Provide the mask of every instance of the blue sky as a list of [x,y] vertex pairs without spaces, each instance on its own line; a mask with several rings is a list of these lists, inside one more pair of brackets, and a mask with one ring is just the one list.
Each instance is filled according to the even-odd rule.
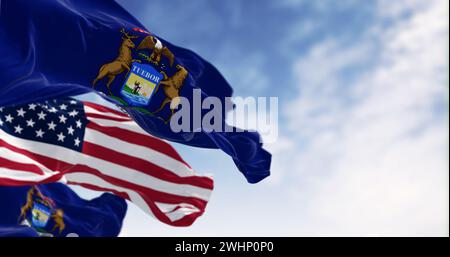
[[177,45],[192,49],[219,68],[239,96],[279,96],[279,141],[266,146],[273,154],[272,176],[256,186],[247,184],[228,157],[221,152],[176,145],[182,155],[199,173],[213,173],[217,187],[205,214],[190,228],[172,228],[158,222],[131,205],[122,230],[122,236],[240,236],[371,235],[448,235],[448,139],[448,2],[436,0],[362,1],[248,0],[212,1],[202,0],[186,1],[178,0],[162,1],[118,0],[152,32]]

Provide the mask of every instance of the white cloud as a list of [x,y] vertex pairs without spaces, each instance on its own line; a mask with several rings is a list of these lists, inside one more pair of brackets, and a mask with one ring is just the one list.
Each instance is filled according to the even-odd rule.
[[[313,48],[306,56],[295,63],[294,70],[299,88],[298,96],[283,110],[289,122],[289,139],[296,137],[298,144],[287,151],[281,150],[273,155],[292,160],[277,168],[294,173],[290,175],[283,171],[285,183],[291,183],[290,194],[301,207],[303,221],[300,225],[300,234],[358,235],[448,235],[448,120],[445,116],[448,106],[448,2],[440,1],[417,2],[400,5],[394,3],[391,10],[391,1],[379,1],[379,23],[352,45],[347,45],[338,39],[327,40]],[[364,71],[348,80],[347,71],[357,69]],[[393,23],[388,26],[383,26],[386,17]],[[404,16],[405,12],[410,12],[410,16]]]
[[218,52],[215,63],[217,67],[226,78],[231,85],[237,85],[240,90],[234,95],[244,95],[249,93],[256,94],[268,88],[270,83],[269,79],[264,69],[268,57],[257,51],[243,54],[236,46],[236,42],[232,43],[223,43]]
[[[328,11],[334,11],[337,9],[345,9],[351,7],[353,7],[360,1],[356,0],[342,0],[338,2],[333,0],[310,1],[300,0],[282,0],[278,2],[278,6],[287,8],[302,7],[308,5],[312,7],[316,10],[321,12]],[[332,6],[331,10],[330,6]],[[421,0],[416,0],[419,1]]]

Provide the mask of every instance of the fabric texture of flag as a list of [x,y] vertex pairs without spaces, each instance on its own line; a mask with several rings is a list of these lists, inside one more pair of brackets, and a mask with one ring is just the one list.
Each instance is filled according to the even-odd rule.
[[33,185],[54,182],[65,179],[68,184],[78,185],[95,190],[110,192],[129,200],[162,222],[175,226],[187,226],[193,223],[197,217],[203,214],[213,188],[213,181],[210,177],[196,175],[192,169],[168,143],[150,135],[143,130],[126,114],[105,105],[68,98],[63,98],[6,107],[0,107],[0,185],[12,186]]
[[68,186],[61,183],[51,183],[46,185],[12,187],[8,186],[0,187],[0,205],[3,209],[0,213],[0,236],[26,237],[39,236],[56,237],[79,236],[83,237],[100,236],[114,237],[118,235],[121,229],[123,220],[125,216],[127,208],[127,204],[125,200],[112,194],[105,193],[91,200],[85,200],[81,198]]
[[23,225],[15,225],[1,226],[0,224],[0,237],[39,237],[39,235],[36,230],[31,227]]
[[[263,149],[259,134],[251,131],[227,132],[230,128],[225,122],[225,115],[229,109],[225,99],[231,96],[233,90],[216,68],[192,51],[175,46],[152,33],[151,28],[147,29],[114,1],[100,0],[49,1],[43,0],[2,0],[0,8],[0,106],[40,101],[50,98],[68,97],[97,90],[103,93],[106,98],[121,106],[144,130],[157,137],[193,146],[208,148],[219,148],[232,157],[238,168],[250,183],[255,183],[270,175],[271,154]],[[201,89],[200,99],[213,96],[221,100],[220,118],[213,118],[221,129],[212,131],[206,129],[194,120],[196,111],[202,120],[209,111],[194,106],[195,89]],[[182,132],[175,132],[169,127],[173,112],[170,106],[175,103],[178,96],[188,99],[192,105],[190,109],[191,130]]]

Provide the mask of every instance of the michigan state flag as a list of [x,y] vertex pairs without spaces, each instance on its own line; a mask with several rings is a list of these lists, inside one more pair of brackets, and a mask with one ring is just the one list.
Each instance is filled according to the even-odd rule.
[[81,198],[65,184],[59,183],[51,183],[43,185],[14,187],[6,186],[0,187],[0,236],[13,236],[15,237],[24,236],[61,237],[74,236],[117,236],[120,232],[127,208],[126,202],[121,198],[112,194],[105,193],[98,197],[91,200],[86,200]]
[[[129,113],[136,122],[149,133],[162,138],[188,145],[207,148],[219,148],[231,156],[239,169],[251,183],[256,183],[269,175],[271,155],[263,149],[259,134],[247,131],[236,132],[225,123],[225,114],[230,109],[225,103],[225,98],[231,96],[233,90],[216,68],[193,52],[173,45],[154,34],[114,1],[101,0],[48,1],[44,0],[1,0],[0,33],[0,106],[20,104],[96,91]],[[217,97],[222,103],[219,113],[221,117],[212,119],[220,129],[212,131],[204,129],[191,120],[190,131],[174,131],[170,125],[180,97],[184,97],[190,104],[194,102],[194,89],[199,89],[199,96],[202,100],[209,96]],[[208,110],[200,110],[199,114],[200,118],[204,117]],[[193,119],[195,108],[191,105],[190,118]]]
[[[95,91],[101,93],[104,97],[122,108],[144,129],[151,134],[172,141],[203,148],[219,148],[232,157],[238,168],[250,183],[255,183],[270,175],[271,155],[263,149],[259,134],[247,131],[236,131],[225,123],[225,115],[230,109],[225,99],[231,96],[233,90],[216,68],[193,52],[173,45],[148,30],[137,20],[114,1],[102,0],[47,1],[43,0],[1,0],[0,5],[0,107],[82,94]],[[216,124],[214,130],[206,129],[193,120],[196,115],[203,119],[209,110],[200,109],[193,104],[196,97],[202,100],[211,96],[220,99],[221,103],[219,114],[212,119]],[[170,127],[182,97],[192,104],[188,113],[190,130],[175,131]],[[197,37],[202,35],[191,35]]]

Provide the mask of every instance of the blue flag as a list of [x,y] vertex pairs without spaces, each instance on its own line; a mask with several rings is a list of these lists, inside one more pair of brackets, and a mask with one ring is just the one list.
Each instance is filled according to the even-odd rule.
[[[193,146],[207,148],[219,148],[232,157],[238,168],[250,183],[255,183],[270,175],[271,154],[264,150],[258,133],[247,131],[236,131],[225,123],[225,115],[230,109],[226,99],[232,95],[232,89],[216,68],[193,52],[173,45],[149,31],[114,1],[96,0],[56,1],[34,0],[2,0],[1,5],[0,30],[0,106],[26,103],[96,91],[102,92],[104,97],[126,110],[137,123],[148,132],[158,137]],[[194,120],[197,111],[200,119],[204,118],[209,110],[198,110],[193,106],[189,107],[190,131],[173,131],[170,125],[179,97],[186,98],[192,105],[197,97],[201,100],[213,96],[221,100],[220,117],[210,119],[216,123],[215,130],[206,129]]]
[[26,236],[48,236],[55,237],[78,236],[106,236],[110,237],[117,236],[121,230],[122,222],[125,216],[127,208],[126,202],[121,198],[111,194],[105,193],[98,197],[91,200],[85,200],[81,198],[67,186],[61,183],[53,183],[43,185],[33,186],[11,187],[0,187],[0,236],[13,236],[17,237]]
[[24,225],[0,225],[0,237],[39,237],[39,235],[37,231],[31,227]]

